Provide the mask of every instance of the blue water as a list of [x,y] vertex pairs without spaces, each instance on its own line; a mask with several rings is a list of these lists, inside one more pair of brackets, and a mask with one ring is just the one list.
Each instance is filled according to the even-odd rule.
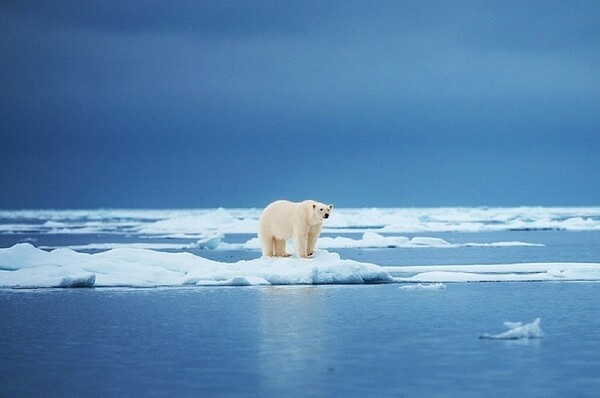
[[[128,396],[161,397],[247,396],[276,397],[287,396],[500,397],[593,397],[600,389],[600,283],[541,282],[537,283],[448,283],[446,289],[430,291],[400,289],[400,285],[265,287],[206,287],[135,289],[54,289],[20,290],[0,289],[0,397],[82,397]],[[427,234],[453,243],[515,241],[545,244],[541,247],[480,247],[364,250],[358,249],[334,250],[344,258],[386,265],[473,264],[524,262],[600,262],[600,232],[536,231],[508,231],[504,232]],[[541,339],[512,341],[481,340],[479,335],[503,333],[503,321],[530,322],[539,317],[545,336]],[[30,237],[38,244],[68,244],[97,242],[101,235],[39,235]],[[257,251],[197,250],[196,254],[223,262],[261,256]],[[7,234],[0,236],[0,247],[11,246],[29,235]],[[248,235],[226,236],[228,242],[247,241]],[[105,236],[106,241],[115,241],[116,236]]]
[[[459,397],[472,396],[595,396],[600,388],[600,283],[485,283],[481,284],[451,284],[439,291],[408,291],[396,285],[292,287],[130,289],[0,290],[0,396],[89,396],[401,396]],[[482,333],[502,333],[504,320],[529,322],[540,316],[544,339],[519,341],[494,341],[478,339]]]

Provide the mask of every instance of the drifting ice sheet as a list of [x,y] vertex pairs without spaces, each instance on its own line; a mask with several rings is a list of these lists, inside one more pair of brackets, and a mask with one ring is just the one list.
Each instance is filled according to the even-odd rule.
[[[395,236],[383,235],[370,231],[366,231],[359,240],[347,237],[333,237],[321,236],[317,243],[317,247],[321,249],[380,248],[447,248],[470,247],[505,247],[528,246],[545,246],[542,244],[530,243],[514,241],[510,242],[474,243],[454,244],[440,238],[430,237],[416,237],[410,238],[402,236]],[[241,247],[246,250],[260,250],[260,241],[256,238],[252,238]],[[229,248],[235,248],[235,246],[225,244],[224,247]],[[292,249],[289,242],[288,246]]]
[[[350,249],[413,248],[447,248],[472,247],[505,247],[532,246],[543,247],[543,244],[531,243],[516,241],[484,243],[464,243],[458,244],[450,243],[441,238],[429,237],[416,237],[410,238],[402,236],[395,236],[383,235],[373,232],[365,232],[360,239],[345,237],[333,237],[321,236],[316,244],[318,249]],[[221,233],[213,233],[202,237],[194,242],[188,243],[141,242],[133,243],[91,243],[83,245],[60,246],[74,250],[107,250],[119,248],[136,248],[158,250],[185,250],[194,249],[217,250],[260,250],[260,241],[256,238],[252,238],[244,243],[224,243],[225,235]],[[294,251],[291,241],[287,241],[288,252]],[[41,246],[40,249],[54,249],[56,246]],[[184,237],[190,238],[190,234]]]
[[318,250],[314,258],[310,260],[295,258],[278,259],[274,258],[263,258],[233,263],[226,263],[209,260],[189,253],[166,253],[140,249],[117,249],[95,254],[79,253],[69,249],[58,249],[48,253],[29,244],[18,244],[10,248],[0,250],[0,287],[70,287],[93,286],[136,286],[141,287],[191,285],[260,285],[269,284],[284,285],[307,284],[349,284],[393,282],[393,278],[382,267],[372,264],[340,259],[338,254]]
[[520,282],[543,281],[600,281],[600,263],[517,263],[515,264],[458,265],[405,266],[395,267],[388,266],[384,267],[394,278],[397,282],[428,283],[473,282]]
[[70,287],[93,286],[141,286],[216,285],[254,285],[273,284],[282,285],[305,284],[345,284],[398,282],[427,283],[466,282],[536,281],[600,281],[600,263],[542,263],[520,264],[455,265],[384,267],[373,264],[341,259],[338,254],[318,250],[314,259],[308,260],[296,258],[261,258],[233,263],[218,262],[188,253],[167,253],[141,249],[122,248],[94,254],[81,253],[68,249],[58,249],[48,252],[23,242],[7,249],[0,249],[0,287]]

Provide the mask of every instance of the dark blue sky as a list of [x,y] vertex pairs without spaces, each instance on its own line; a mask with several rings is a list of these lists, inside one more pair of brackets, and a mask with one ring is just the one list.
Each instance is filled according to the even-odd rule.
[[342,207],[427,206],[600,205],[600,1],[344,1],[340,2],[282,1],[62,1],[54,2],[2,1],[0,10],[0,208],[175,207],[260,207],[277,198],[313,198]]

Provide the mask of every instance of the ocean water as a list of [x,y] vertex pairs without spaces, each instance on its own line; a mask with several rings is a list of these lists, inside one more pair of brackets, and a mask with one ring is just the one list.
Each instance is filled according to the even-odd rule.
[[[600,285],[596,283],[514,283],[451,284],[442,290],[404,290],[394,284],[355,286],[233,287],[122,289],[1,290],[0,396],[90,396],[406,396],[459,397],[472,396],[531,396],[535,397],[596,396],[600,386],[600,317]],[[530,321],[540,316],[544,337],[540,339],[512,340],[482,340],[479,335],[504,331],[503,321]]]
[[[251,242],[257,210],[171,211],[38,211],[0,212],[0,282],[19,272],[24,274],[16,284],[0,288],[0,397],[93,396],[267,396],[507,397],[594,397],[600,389],[600,288],[596,267],[600,260],[600,211],[589,209],[518,209],[346,210],[322,236],[334,239],[323,249],[360,264],[376,264],[397,278],[410,267],[482,267],[489,281],[500,275],[510,282],[407,283],[395,278],[396,283],[307,285],[284,272],[295,263],[283,261],[272,266],[282,272],[271,278]],[[201,281],[217,282],[228,279],[213,270],[250,267],[257,268],[243,282],[254,282],[258,276],[287,285],[211,286],[184,283],[164,284],[173,277],[166,271],[197,272]],[[81,289],[54,288],[46,283],[59,271],[59,280],[93,272],[96,283]],[[511,339],[481,339],[485,335],[502,336],[507,321],[533,325],[538,317],[540,330]],[[553,269],[560,262],[563,271],[586,263],[590,268],[570,279]],[[330,265],[337,257],[324,254],[306,263]],[[211,270],[199,272],[196,261],[213,261]],[[535,263],[543,272],[533,272],[521,264]],[[522,282],[532,273],[542,282]],[[327,268],[344,275],[345,268]],[[333,240],[345,236],[352,241]],[[142,274],[143,284],[134,281]],[[380,235],[363,235],[374,230]],[[192,258],[178,256],[188,252]]]

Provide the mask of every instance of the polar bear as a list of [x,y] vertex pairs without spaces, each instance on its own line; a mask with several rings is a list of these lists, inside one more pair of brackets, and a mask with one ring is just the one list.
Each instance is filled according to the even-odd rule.
[[307,200],[298,203],[285,200],[279,200],[268,205],[263,212],[259,220],[259,229],[258,234],[262,249],[263,256],[287,257],[291,256],[286,251],[286,240],[292,238],[295,251],[298,257],[309,258],[313,255],[317,239],[321,231],[323,220],[328,218],[334,205],[327,205],[311,200]]

